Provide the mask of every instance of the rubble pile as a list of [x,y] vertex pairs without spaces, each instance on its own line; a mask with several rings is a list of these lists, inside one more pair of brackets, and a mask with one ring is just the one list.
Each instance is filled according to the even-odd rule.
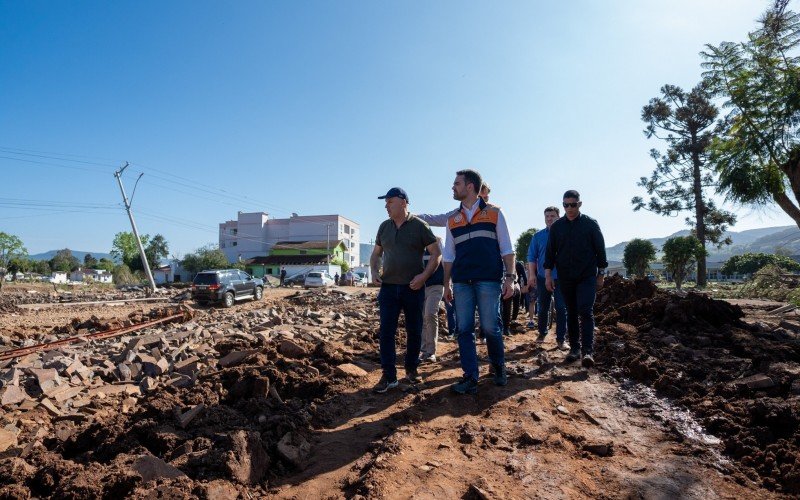
[[323,291],[298,294],[292,305],[260,306],[247,311],[209,309],[185,324],[155,328],[94,344],[65,347],[0,364],[0,395],[3,412],[0,421],[0,497],[25,497],[196,496],[207,498],[235,498],[237,491],[264,492],[271,479],[302,467],[311,451],[310,429],[333,419],[325,402],[367,374],[354,360],[376,349],[372,331],[376,305],[364,296],[354,297]]
[[650,385],[695,413],[710,432],[723,441],[725,454],[736,460],[741,470],[740,481],[748,478],[776,491],[793,494],[800,492],[800,324],[778,332],[777,325],[759,324],[750,325],[741,321],[743,313],[740,307],[696,293],[682,295],[661,291],[646,280],[631,281],[612,276],[597,296],[599,329],[596,348],[601,367],[619,376],[631,378]]

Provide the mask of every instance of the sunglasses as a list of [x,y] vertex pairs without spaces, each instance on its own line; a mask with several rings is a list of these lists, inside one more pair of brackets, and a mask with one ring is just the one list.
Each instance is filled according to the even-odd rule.
[[564,202],[563,205],[564,208],[576,208],[578,207],[580,202],[576,202],[570,203]]

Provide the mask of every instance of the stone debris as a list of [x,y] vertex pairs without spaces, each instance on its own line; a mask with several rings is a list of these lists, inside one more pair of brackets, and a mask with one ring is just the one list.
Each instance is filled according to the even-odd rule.
[[732,383],[738,387],[743,387],[752,390],[765,389],[770,388],[775,386],[775,382],[769,376],[762,374],[756,374],[751,376],[736,380]]
[[358,378],[365,377],[369,374],[365,370],[353,364],[349,363],[346,363],[336,366],[335,370],[338,375],[354,377]]
[[205,409],[205,405],[202,403],[195,406],[187,411],[183,413],[178,416],[178,423],[181,428],[186,428],[189,424],[196,417]]
[[[27,459],[36,468],[45,467],[39,455],[43,452],[65,464],[80,463],[99,471],[117,467],[113,482],[85,485],[77,468],[62,473],[61,484],[74,484],[69,496],[94,497],[146,494],[154,484],[192,484],[190,497],[237,498],[245,488],[264,486],[268,476],[306,467],[312,448],[309,437],[316,409],[331,384],[352,384],[342,378],[363,378],[368,372],[354,362],[364,355],[377,355],[373,324],[378,306],[371,295],[350,296],[323,290],[297,293],[277,305],[260,308],[204,309],[184,324],[159,325],[101,341],[72,344],[0,363],[0,402],[5,423],[14,422],[19,431],[2,430],[0,446],[13,456]],[[12,342],[13,346],[57,340],[68,335],[85,335],[103,328],[133,324],[151,319],[146,315],[136,313],[118,320],[76,320],[44,336]]]
[[177,478],[185,475],[182,471],[160,459],[151,455],[143,455],[136,459],[132,466],[132,470],[136,473],[141,476],[144,482],[165,478]]

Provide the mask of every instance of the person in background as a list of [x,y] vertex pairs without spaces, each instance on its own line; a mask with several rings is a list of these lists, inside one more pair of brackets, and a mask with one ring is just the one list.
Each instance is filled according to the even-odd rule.
[[[594,326],[593,307],[597,290],[603,286],[605,270],[608,266],[603,235],[597,221],[579,212],[582,205],[579,193],[575,190],[568,190],[563,197],[563,204],[565,215],[553,223],[550,229],[544,264],[547,290],[551,292],[560,286],[567,310],[567,327],[571,349],[565,361],[573,362],[581,358],[583,367],[590,368],[595,364],[593,349],[594,337]],[[553,270],[557,270],[558,284],[554,279]]]
[[550,316],[551,301],[555,300],[556,320],[556,338],[558,349],[563,350],[569,347],[565,342],[567,327],[567,312],[560,288],[557,284],[557,269],[552,269],[552,275],[554,282],[554,288],[552,292],[546,288],[546,284],[544,263],[551,227],[555,221],[559,219],[560,211],[556,206],[549,206],[544,209],[545,228],[535,233],[531,240],[527,256],[531,286],[537,290],[538,328],[539,335],[536,342],[541,343],[545,340],[551,320]]
[[[423,329],[420,362],[435,362],[438,342],[439,318],[439,306],[442,300],[444,291],[443,280],[443,268],[440,264],[434,273],[425,283],[425,302],[423,312]],[[426,249],[423,259],[423,263],[427,266],[430,254]],[[437,241],[441,251],[441,240],[437,237]]]

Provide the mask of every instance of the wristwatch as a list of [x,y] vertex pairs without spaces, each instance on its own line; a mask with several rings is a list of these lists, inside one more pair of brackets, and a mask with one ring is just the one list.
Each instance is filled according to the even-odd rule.
[[505,273],[505,277],[508,278],[516,279],[516,275],[512,273]]

